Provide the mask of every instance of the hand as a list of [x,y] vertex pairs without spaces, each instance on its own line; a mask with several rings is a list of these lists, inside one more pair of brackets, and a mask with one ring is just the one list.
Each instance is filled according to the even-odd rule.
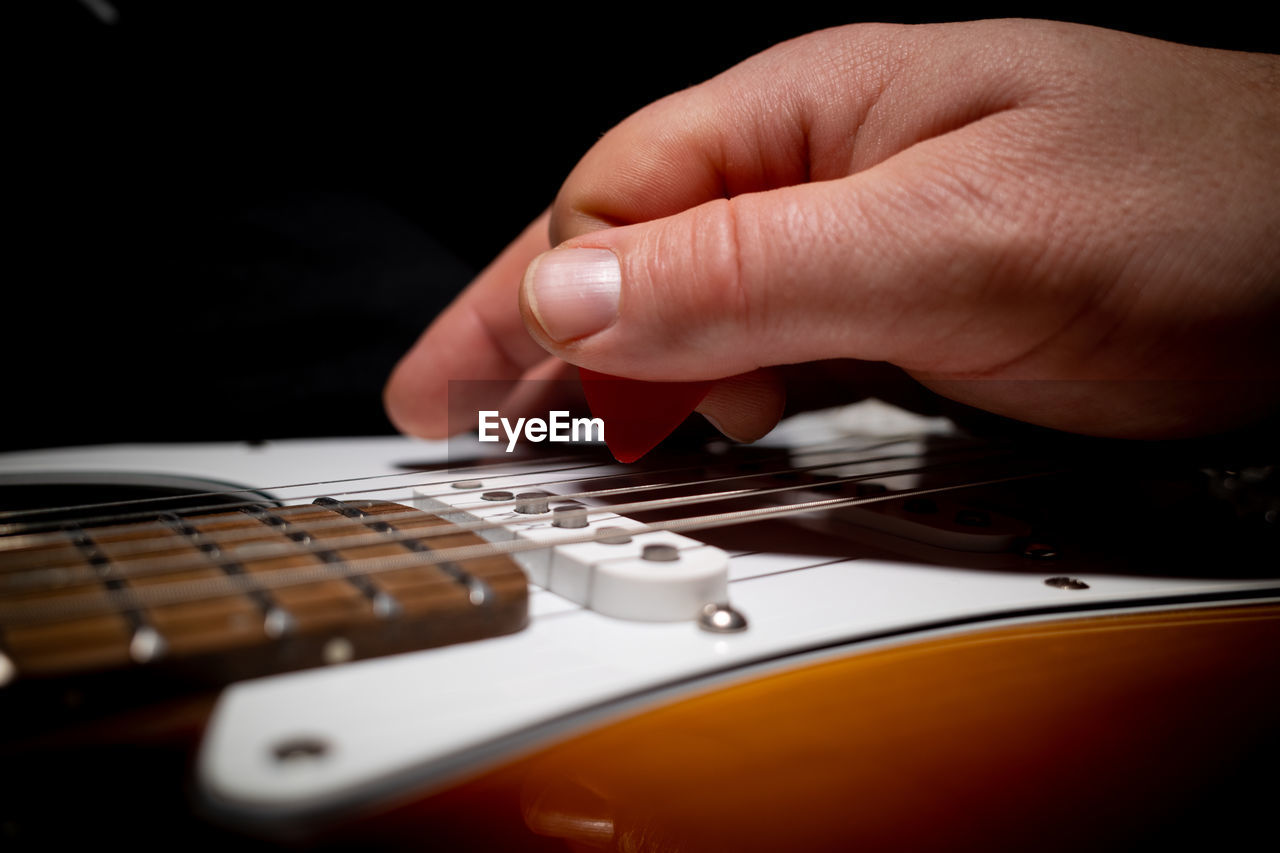
[[[1119,437],[1175,437],[1227,430],[1266,416],[1280,406],[1280,60],[1272,56],[1197,49],[1094,28],[1040,21],[986,21],[919,27],[861,25],[819,32],[779,45],[703,84],[656,102],[613,129],[586,155],[564,184],[548,216],[536,222],[434,323],[394,372],[385,396],[392,419],[407,432],[439,438],[475,423],[449,423],[443,413],[447,380],[562,376],[565,363],[649,381],[723,379],[700,408],[731,437],[750,440],[770,429],[782,412],[782,381],[772,367],[838,359],[857,370],[885,362],[951,399],[1005,416],[1063,430]],[[455,409],[491,407],[496,400],[455,401]]]

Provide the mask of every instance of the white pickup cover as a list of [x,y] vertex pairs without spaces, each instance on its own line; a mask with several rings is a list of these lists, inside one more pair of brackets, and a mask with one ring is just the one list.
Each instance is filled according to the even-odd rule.
[[[524,568],[531,582],[585,607],[615,618],[648,621],[693,621],[706,604],[728,601],[728,555],[722,550],[669,531],[652,531],[645,525],[602,508],[589,507],[577,500],[562,498],[541,489],[535,492],[505,485],[442,494],[440,488],[416,488],[414,502],[419,508],[435,511],[450,521],[493,524],[474,530],[479,535],[494,542],[515,539],[540,543],[549,547],[515,552],[512,556]],[[581,541],[594,535],[605,537],[594,541]]]

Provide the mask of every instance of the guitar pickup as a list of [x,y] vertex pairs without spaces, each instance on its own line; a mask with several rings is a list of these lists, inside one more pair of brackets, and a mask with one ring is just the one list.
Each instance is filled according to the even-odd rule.
[[492,543],[510,543],[510,556],[523,568],[532,583],[596,612],[620,619],[656,622],[694,620],[707,604],[728,601],[728,554],[720,549],[668,530],[657,530],[607,509],[538,489],[492,487],[445,494],[426,488],[416,489],[415,505],[463,526]]

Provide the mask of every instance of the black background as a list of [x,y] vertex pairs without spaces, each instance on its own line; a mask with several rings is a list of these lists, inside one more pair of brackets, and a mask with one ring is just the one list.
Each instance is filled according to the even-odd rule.
[[3,315],[6,414],[0,444],[6,448],[129,440],[251,439],[388,432],[380,401],[381,386],[395,360],[457,291],[547,204],[574,163],[604,131],[642,105],[708,77],[777,41],[822,27],[868,20],[915,22],[1018,15],[1082,21],[1207,46],[1274,51],[1275,34],[1230,5],[1135,15],[1070,6],[848,5],[837,12],[779,6],[762,16],[735,4],[537,6],[509,13],[487,3],[445,11],[415,3],[185,3],[114,0],[119,19],[109,27],[74,0],[45,0],[10,18],[10,34],[18,43],[8,106],[10,247]]

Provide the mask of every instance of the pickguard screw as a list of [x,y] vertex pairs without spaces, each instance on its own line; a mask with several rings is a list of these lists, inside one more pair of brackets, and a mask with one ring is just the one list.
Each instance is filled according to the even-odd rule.
[[1088,584],[1078,579],[1062,576],[1045,579],[1045,585],[1055,588],[1070,590],[1080,590],[1089,588]]
[[748,624],[744,615],[726,603],[712,603],[704,606],[697,617],[697,624],[699,628],[714,633],[730,633],[745,630]]
[[284,763],[292,762],[302,759],[316,759],[324,757],[329,751],[329,744],[325,741],[318,738],[300,737],[278,743],[272,750],[273,757],[279,762]]

